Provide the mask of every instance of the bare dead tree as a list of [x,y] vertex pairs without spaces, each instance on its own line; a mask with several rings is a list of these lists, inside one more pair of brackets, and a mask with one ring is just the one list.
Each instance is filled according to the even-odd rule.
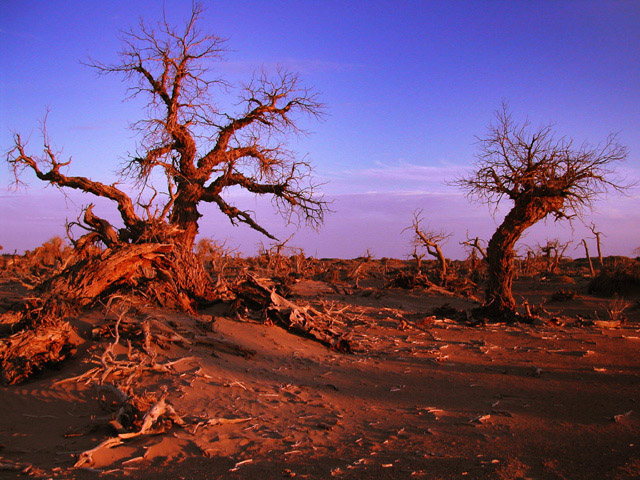
[[419,275],[420,274],[422,270],[422,262],[426,254],[424,253],[420,253],[417,248],[414,244],[414,250],[411,255],[411,256],[416,262],[416,271]]
[[360,279],[365,275],[370,266],[373,259],[373,255],[368,248],[365,253],[361,256],[354,259],[359,262],[355,268],[348,274],[348,277],[354,279],[355,283],[354,285],[356,289],[360,288],[359,283]]
[[524,263],[524,273],[526,274],[530,274],[532,270],[533,259],[535,258],[535,252],[529,248],[527,248],[526,253],[526,257],[523,263]]
[[[588,245],[586,241],[586,239],[582,238],[581,243],[583,246],[585,251],[585,255],[588,261],[591,277],[595,277],[595,271],[594,269],[592,260],[590,256]],[[576,245],[577,249],[579,245]]]
[[586,143],[576,147],[571,140],[564,138],[556,139],[551,125],[532,130],[528,121],[518,125],[513,121],[507,107],[504,103],[502,108],[496,112],[496,122],[490,126],[487,135],[478,139],[479,151],[473,172],[452,182],[463,189],[469,197],[496,207],[506,198],[511,201],[513,206],[490,240],[487,250],[488,278],[484,311],[487,317],[499,319],[517,320],[515,301],[512,292],[512,284],[514,276],[514,246],[526,229],[550,215],[557,220],[581,216],[597,197],[609,190],[621,192],[629,187],[615,177],[615,164],[626,159],[628,149],[618,143],[615,135],[611,135],[601,144],[594,147]]
[[600,268],[604,268],[603,258],[601,246],[601,236],[606,236],[602,232],[598,231],[596,226],[595,223],[591,223],[589,227],[589,228],[594,235],[596,240],[597,250],[600,267]]
[[411,225],[402,231],[412,230],[414,234],[413,241],[414,248],[424,248],[428,254],[437,259],[440,270],[440,277],[441,285],[446,285],[447,279],[447,261],[441,249],[441,245],[447,241],[453,235],[442,231],[425,230],[421,227],[422,217],[422,210],[416,210],[413,215],[413,220]]
[[470,248],[472,252],[476,252],[479,253],[482,260],[486,260],[486,248],[481,244],[485,243],[478,237],[473,238],[473,239],[469,237],[468,230],[466,236],[466,240],[459,243],[462,245]]
[[229,190],[240,188],[258,196],[267,196],[288,221],[300,221],[317,227],[322,221],[327,205],[316,193],[316,187],[311,180],[311,166],[307,161],[298,159],[286,146],[288,136],[304,133],[299,126],[300,114],[319,119],[323,114],[323,107],[313,92],[305,88],[296,74],[279,69],[273,76],[261,72],[245,85],[240,87],[237,113],[220,112],[215,106],[214,94],[229,91],[233,87],[211,73],[211,65],[221,61],[225,50],[225,41],[198,28],[204,12],[200,4],[194,4],[189,18],[181,28],[174,27],[165,18],[153,27],[142,21],[137,28],[123,33],[119,63],[105,64],[92,60],[87,63],[100,74],[121,76],[130,83],[129,97],[143,97],[146,102],[146,116],[131,126],[139,136],[137,151],[126,160],[119,171],[122,180],[137,186],[137,197],[132,197],[116,184],[107,185],[85,177],[66,175],[71,160],[60,159],[47,134],[45,117],[42,154],[33,154],[20,133],[14,136],[14,145],[6,157],[18,184],[25,169],[44,182],[65,189],[75,189],[111,200],[117,205],[124,226],[118,230],[105,219],[97,217],[90,206],[85,211],[82,223],[91,241],[100,241],[110,249],[134,244],[157,242],[171,245],[191,254],[201,215],[198,207],[204,203],[217,205],[233,224],[243,223],[271,238],[276,238],[257,222],[252,213],[234,206],[228,199]]
[[558,238],[550,240],[548,238],[544,245],[538,244],[538,249],[544,256],[546,260],[548,272],[555,273],[557,270],[558,266],[571,242],[562,243]]

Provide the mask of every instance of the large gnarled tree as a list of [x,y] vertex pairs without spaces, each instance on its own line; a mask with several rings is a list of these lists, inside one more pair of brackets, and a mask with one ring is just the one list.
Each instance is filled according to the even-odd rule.
[[618,143],[615,135],[610,135],[602,144],[594,146],[584,143],[578,147],[568,138],[555,138],[551,125],[533,130],[528,122],[520,124],[513,121],[507,108],[504,104],[502,109],[496,112],[496,122],[490,126],[487,135],[479,140],[480,149],[474,171],[467,176],[457,179],[454,183],[464,189],[470,197],[478,199],[496,207],[506,198],[512,203],[512,207],[492,237],[487,248],[488,279],[485,304],[483,310],[486,316],[498,320],[514,320],[518,318],[512,290],[515,245],[526,229],[549,216],[559,219],[566,219],[581,216],[600,195],[610,190],[623,191],[626,187],[615,175],[615,164],[624,160],[627,155],[627,148]]
[[217,111],[213,95],[234,89],[218,77],[211,75],[211,66],[223,58],[224,40],[199,30],[203,9],[195,4],[189,19],[181,29],[174,28],[165,19],[152,28],[141,20],[139,28],[123,33],[123,47],[117,64],[88,63],[100,73],[120,75],[129,82],[131,97],[143,96],[147,103],[147,116],[133,125],[140,137],[136,153],[126,160],[120,172],[124,180],[136,184],[138,195],[133,197],[116,185],[107,185],[85,177],[69,176],[65,173],[70,161],[63,161],[53,149],[45,132],[43,154],[33,155],[20,134],[15,136],[15,145],[7,157],[17,180],[24,170],[30,170],[41,180],[59,187],[76,189],[109,199],[117,205],[123,224],[123,228],[116,228],[107,220],[96,216],[91,208],[87,208],[81,223],[86,232],[81,243],[100,241],[111,250],[147,243],[169,244],[183,252],[191,252],[198,229],[201,203],[215,204],[234,224],[241,222],[272,238],[250,213],[234,206],[228,199],[229,189],[242,188],[256,195],[270,196],[279,210],[290,219],[292,214],[315,226],[322,221],[325,204],[315,193],[310,178],[310,166],[285,148],[287,135],[299,133],[299,115],[322,116],[322,107],[315,94],[301,86],[297,75],[281,70],[270,76],[261,72],[240,89],[238,113],[230,114]]

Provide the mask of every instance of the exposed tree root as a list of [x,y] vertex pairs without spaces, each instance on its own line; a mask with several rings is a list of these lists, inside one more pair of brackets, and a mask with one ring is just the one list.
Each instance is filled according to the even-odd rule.
[[[128,312],[128,308],[122,308],[114,326],[114,341],[107,346],[97,362],[100,365],[79,376],[64,380],[95,384],[99,392],[111,398],[117,406],[117,412],[110,424],[117,433],[118,437],[108,438],[96,447],[82,453],[74,466],[78,468],[93,465],[93,453],[102,449],[115,447],[127,440],[152,433],[165,431],[161,424],[163,417],[175,425],[185,427],[186,423],[167,401],[168,391],[165,387],[160,398],[153,402],[149,402],[149,395],[136,393],[135,384],[144,372],[150,372],[175,374],[174,365],[191,358],[183,358],[170,362],[160,363],[156,362],[157,355],[153,346],[154,339],[150,322],[146,321],[140,324],[142,341],[139,349],[133,347],[132,340],[128,340],[128,350],[125,358],[115,353],[121,339],[120,329]],[[170,327],[157,329],[166,332]],[[182,336],[177,336],[176,340],[180,340]]]
[[[193,313],[198,303],[218,299],[220,295],[212,287],[210,278],[194,254],[180,246],[167,243],[144,243],[121,245],[88,255],[78,252],[73,261],[69,261],[62,270],[43,282],[34,289],[35,295],[0,317],[0,335],[13,335],[7,339],[0,340],[0,382],[12,384],[21,382],[47,367],[53,366],[69,357],[72,350],[72,327],[61,318],[77,314],[80,310],[111,298],[120,293],[134,292],[160,305]],[[164,340],[173,341],[174,337],[170,335]]]
[[219,298],[211,286],[211,280],[201,264],[194,254],[180,246],[166,243],[144,243],[137,245],[126,245],[105,250],[98,255],[81,259],[55,276],[41,284],[37,289],[45,304],[56,303],[57,299],[63,299],[79,308],[92,304],[102,295],[125,291],[135,291],[152,298],[160,305],[193,313],[196,303],[209,301]]

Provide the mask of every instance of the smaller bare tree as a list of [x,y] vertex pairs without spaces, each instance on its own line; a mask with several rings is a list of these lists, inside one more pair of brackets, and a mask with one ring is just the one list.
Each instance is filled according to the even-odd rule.
[[601,244],[601,236],[606,236],[602,232],[598,231],[596,225],[592,222],[589,227],[589,228],[595,237],[600,268],[604,268],[604,265]]
[[421,274],[422,270],[422,262],[426,254],[423,252],[419,252],[417,247],[414,244],[414,249],[411,255],[410,255],[416,262],[416,270],[417,274]]
[[543,254],[547,264],[547,270],[549,273],[553,273],[557,272],[558,266],[571,242],[571,241],[563,243],[557,238],[550,240],[548,238],[545,245],[538,244],[539,251]]
[[459,244],[470,248],[474,251],[480,254],[480,258],[485,260],[487,255],[486,252],[486,247],[483,246],[484,241],[478,237],[470,238],[467,231],[467,239]]
[[[589,265],[591,277],[595,277],[595,272],[589,250],[588,245],[586,241],[586,239],[582,238],[581,243],[583,246],[585,251],[585,255]],[[577,246],[576,244],[576,250],[580,245],[579,243]]]
[[445,286],[447,282],[447,261],[441,249],[441,245],[445,243],[452,235],[452,234],[441,231],[437,231],[428,229],[426,230],[421,227],[422,217],[422,210],[416,210],[413,215],[413,220],[411,225],[402,231],[412,230],[414,234],[413,242],[414,248],[424,248],[428,254],[434,257],[438,261],[440,273],[440,285]]

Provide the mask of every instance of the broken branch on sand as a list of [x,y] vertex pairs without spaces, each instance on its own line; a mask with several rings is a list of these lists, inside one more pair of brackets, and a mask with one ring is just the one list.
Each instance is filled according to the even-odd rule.
[[281,326],[288,330],[314,340],[337,351],[350,352],[354,349],[353,340],[349,338],[347,334],[342,334],[331,327],[334,320],[329,316],[322,313],[310,306],[303,306],[293,303],[277,293],[274,287],[270,286],[264,280],[248,274],[247,279],[234,289],[237,296],[236,312],[242,304],[246,310],[259,310],[263,318]]

